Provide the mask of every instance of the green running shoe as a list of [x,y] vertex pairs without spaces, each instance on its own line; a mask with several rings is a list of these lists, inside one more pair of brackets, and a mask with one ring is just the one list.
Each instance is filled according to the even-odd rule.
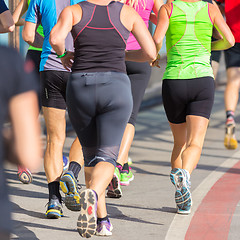
[[125,170],[122,170],[120,174],[120,184],[123,186],[127,186],[130,184],[130,180],[131,182],[134,178],[134,176],[131,170],[129,170],[129,172]]
[[113,177],[108,187],[107,196],[110,198],[118,198],[122,197],[122,193],[120,185],[120,180],[121,176],[120,175],[119,168],[117,167],[116,166]]

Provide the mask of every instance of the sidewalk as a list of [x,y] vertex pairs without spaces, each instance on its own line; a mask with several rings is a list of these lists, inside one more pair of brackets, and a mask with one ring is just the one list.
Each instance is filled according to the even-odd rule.
[[[136,128],[136,134],[130,155],[133,161],[132,170],[136,179],[127,187],[123,187],[123,197],[119,199],[107,199],[107,206],[110,218],[113,225],[113,236],[106,239],[121,240],[125,239],[138,240],[189,239],[193,240],[200,239],[197,234],[187,238],[184,236],[191,236],[194,219],[198,215],[202,205],[209,198],[205,199],[217,183],[225,176],[227,171],[231,169],[227,176],[231,175],[231,182],[228,182],[228,186],[236,186],[235,192],[240,192],[237,186],[240,176],[240,168],[238,164],[240,157],[240,150],[226,150],[223,145],[225,116],[223,96],[225,88],[221,87],[216,90],[215,102],[200,162],[191,176],[193,201],[194,204],[192,214],[188,216],[183,216],[176,214],[174,196],[175,190],[169,179],[170,167],[170,158],[173,141],[164,111],[163,106],[160,105],[140,111]],[[10,196],[13,207],[14,231],[12,239],[30,239],[50,240],[82,239],[75,229],[79,212],[71,212],[64,206],[64,217],[57,220],[50,220],[45,218],[46,205],[48,201],[48,194],[46,178],[43,169],[38,174],[34,174],[33,184],[27,185],[21,184],[17,179],[17,170],[15,166],[7,165],[6,171],[10,188]],[[220,184],[220,195],[219,199],[208,200],[209,205],[204,205],[204,209],[210,213],[209,219],[215,219],[214,225],[210,227],[216,231],[216,235],[209,238],[200,237],[204,239],[219,240],[228,235],[230,239],[239,239],[239,230],[240,225],[239,216],[239,204],[240,196],[227,194],[229,189],[221,188]],[[68,132],[63,153],[68,156],[70,146],[75,137],[75,132]],[[227,201],[226,196],[229,200],[234,200],[228,207],[229,212],[221,212],[221,204]],[[217,218],[228,219],[223,228]],[[238,107],[236,121],[240,123],[240,110]],[[84,185],[83,170],[80,174],[80,182]],[[218,209],[211,214],[212,202]],[[199,216],[199,225],[203,222]],[[202,232],[208,228],[202,226]],[[91,239],[103,239],[95,236]],[[222,234],[219,239],[218,231]]]

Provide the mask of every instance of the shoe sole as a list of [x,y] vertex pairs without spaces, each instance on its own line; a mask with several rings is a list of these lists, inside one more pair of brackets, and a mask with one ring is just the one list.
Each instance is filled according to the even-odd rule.
[[60,210],[50,209],[52,210],[48,210],[46,213],[46,217],[49,219],[57,219],[62,217],[63,215],[63,214]]
[[120,185],[123,186],[127,186],[131,183],[130,182],[134,180],[134,176],[133,174],[132,178],[131,178],[126,182],[127,181],[124,182],[120,181]]
[[[190,213],[192,204],[191,193],[185,184],[183,180],[183,174],[181,170],[177,169],[173,169],[171,172],[170,177],[171,181],[174,185],[176,189],[175,196],[175,201],[178,208],[178,213],[187,214],[189,214]],[[181,183],[178,186],[177,182]]]
[[224,140],[224,146],[228,149],[232,150],[237,148],[238,144],[238,143],[235,137],[234,138],[235,126],[233,125],[228,126],[226,128],[226,132]]
[[33,181],[32,174],[30,172],[26,171],[20,171],[22,172],[18,172],[17,175],[19,180],[24,184],[29,184]]
[[111,226],[110,231],[105,227],[107,226],[103,226],[102,230],[100,232],[96,232],[96,235],[99,236],[112,236],[112,232],[111,232],[113,228]]
[[78,192],[77,190],[76,192],[77,187],[74,180],[73,181],[73,176],[70,174],[65,174],[60,180],[60,186],[63,192],[66,194],[64,202],[67,208],[72,211],[80,211],[81,207],[80,202],[80,196]]
[[95,197],[95,193],[91,189],[87,189],[80,193],[80,199],[81,207],[80,214],[78,218],[77,227],[78,233],[83,237],[89,238],[96,233],[97,225],[97,217],[96,213],[97,207],[97,201]]
[[115,176],[115,172],[113,178],[111,181],[108,188],[107,195],[110,198],[121,198],[122,196],[122,192],[120,186],[120,181],[116,175]]

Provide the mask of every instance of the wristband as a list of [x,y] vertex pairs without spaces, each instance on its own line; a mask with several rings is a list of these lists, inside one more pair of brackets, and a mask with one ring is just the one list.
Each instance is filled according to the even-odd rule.
[[65,52],[61,55],[58,55],[57,53],[57,58],[62,58],[67,54],[67,50],[65,48]]

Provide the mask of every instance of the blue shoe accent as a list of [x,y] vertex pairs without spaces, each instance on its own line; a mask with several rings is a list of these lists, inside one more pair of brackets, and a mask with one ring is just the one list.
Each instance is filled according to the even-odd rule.
[[69,166],[69,161],[67,157],[63,155],[63,172],[67,171]]
[[62,206],[58,199],[51,199],[47,205],[48,205],[46,213],[47,218],[52,219],[57,219],[63,216],[62,207]]
[[175,201],[178,209],[178,213],[183,214],[188,214],[191,212],[192,200],[190,189],[190,185],[191,185],[190,181],[187,179],[187,175],[184,169],[177,168],[173,168],[171,172],[170,177],[171,182],[175,185],[176,189],[175,196]]
[[81,207],[80,204],[80,196],[78,190],[78,185],[77,180],[76,180],[72,171],[66,171],[68,172],[64,173],[60,180],[60,186],[63,192],[66,194],[64,202],[67,208],[72,211],[79,211]]

